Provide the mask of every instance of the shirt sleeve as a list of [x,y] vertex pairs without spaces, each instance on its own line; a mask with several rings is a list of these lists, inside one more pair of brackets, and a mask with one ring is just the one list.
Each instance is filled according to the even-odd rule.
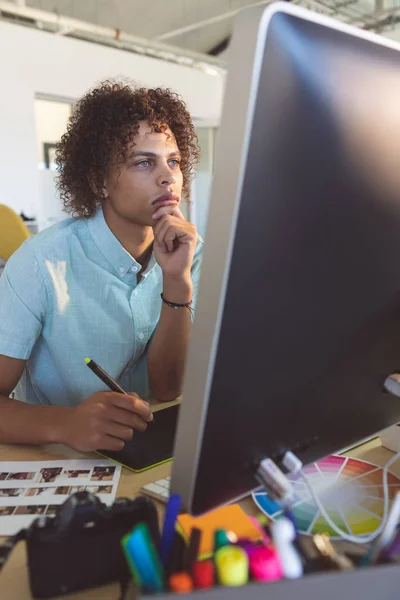
[[29,360],[33,348],[41,333],[42,327],[47,310],[48,303],[46,286],[32,246],[32,239],[25,242],[10,258],[0,278],[0,354],[19,359]]

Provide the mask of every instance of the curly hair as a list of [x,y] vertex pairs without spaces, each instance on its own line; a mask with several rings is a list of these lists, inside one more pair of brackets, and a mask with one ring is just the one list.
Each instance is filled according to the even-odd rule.
[[119,165],[127,160],[127,150],[138,132],[140,121],[147,121],[152,132],[165,132],[168,126],[175,137],[181,156],[180,166],[183,176],[183,197],[190,202],[190,183],[199,159],[198,139],[189,113],[184,102],[179,95],[166,88],[149,89],[114,80],[106,80],[91,90],[77,102],[68,123],[66,132],[58,143],[56,153],[56,163],[58,168],[57,185],[65,211],[79,217],[92,217],[103,199],[104,180],[108,169],[111,165]]

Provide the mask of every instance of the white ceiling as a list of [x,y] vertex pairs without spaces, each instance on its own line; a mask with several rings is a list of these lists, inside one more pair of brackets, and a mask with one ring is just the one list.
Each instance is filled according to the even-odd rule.
[[[30,0],[25,0],[26,6],[37,8],[99,25],[113,28],[151,40],[158,39],[171,44],[199,52],[208,53],[230,35],[235,11],[250,5],[261,4],[260,0],[214,0]],[[317,11],[324,12],[342,20],[377,30],[378,19],[392,13],[391,18],[399,18],[400,12],[399,0],[294,0],[295,2]],[[188,26],[190,31],[171,36],[167,34]],[[393,31],[397,24],[393,24],[386,28],[385,33]],[[365,18],[372,14],[374,18]]]
[[[255,0],[149,0],[145,1],[141,0],[26,0],[27,6],[38,8],[49,11],[57,11],[62,15],[79,19],[104,26],[118,28],[123,31],[149,39],[153,39],[160,35],[170,32],[179,28],[227,13],[255,3]],[[231,31],[233,16],[209,25],[196,29],[185,34],[172,37],[164,40],[175,45],[206,53],[229,35]]]

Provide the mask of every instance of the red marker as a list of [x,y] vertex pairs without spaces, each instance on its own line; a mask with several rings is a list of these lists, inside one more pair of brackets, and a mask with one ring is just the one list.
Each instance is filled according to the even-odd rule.
[[196,589],[207,589],[213,587],[214,583],[214,565],[212,560],[206,560],[202,561],[197,561],[193,564],[192,571],[193,581]]

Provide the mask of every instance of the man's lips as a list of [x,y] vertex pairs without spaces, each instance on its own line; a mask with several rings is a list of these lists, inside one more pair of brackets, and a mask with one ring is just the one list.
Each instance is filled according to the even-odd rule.
[[158,208],[164,206],[176,204],[180,203],[179,202],[179,198],[176,194],[170,193],[172,194],[165,194],[159,197],[155,200],[152,202],[152,206],[157,209]]

